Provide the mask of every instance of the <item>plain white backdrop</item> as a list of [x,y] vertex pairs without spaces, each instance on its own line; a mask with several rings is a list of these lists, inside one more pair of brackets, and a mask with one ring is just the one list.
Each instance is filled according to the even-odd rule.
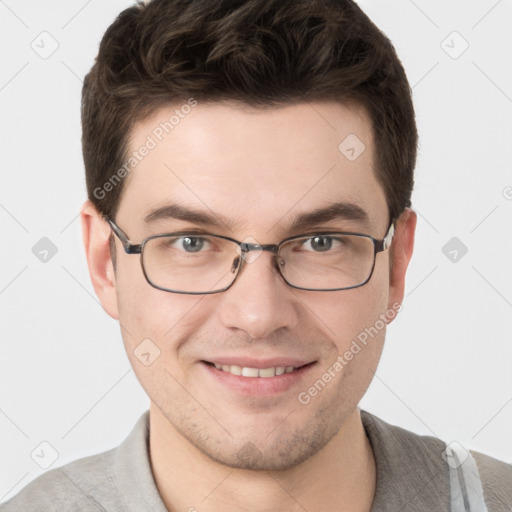
[[[512,4],[510,0],[453,1],[429,0],[360,1],[360,5],[393,42],[405,67],[413,90],[420,140],[413,206],[419,214],[415,252],[408,274],[408,283],[402,312],[388,330],[384,354],[374,380],[360,406],[392,423],[421,434],[433,435],[512,463],[512,67]],[[78,214],[86,195],[80,142],[81,132],[79,112],[82,79],[92,65],[103,32],[129,1],[70,0],[45,2],[4,0],[0,2],[0,40],[3,48],[0,70],[0,148],[1,166],[0,209],[2,249],[0,253],[1,367],[0,424],[0,501],[6,500],[46,469],[116,446],[124,439],[149,403],[133,374],[123,348],[118,324],[105,314],[93,293],[83,252]]]

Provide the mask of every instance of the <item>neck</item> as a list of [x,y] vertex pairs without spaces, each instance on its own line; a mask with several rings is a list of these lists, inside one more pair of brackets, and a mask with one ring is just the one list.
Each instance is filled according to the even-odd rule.
[[307,511],[312,512],[327,510],[342,512],[370,512],[374,497],[376,482],[376,470],[374,456],[363,427],[359,411],[355,409],[332,440],[312,457],[296,467],[280,471],[257,471],[232,468],[216,462],[200,451],[178,432],[152,402],[150,410],[150,455],[153,472],[159,492],[168,510],[172,512],[179,510],[209,512],[221,510],[225,512],[243,511],[260,512],[271,510]]

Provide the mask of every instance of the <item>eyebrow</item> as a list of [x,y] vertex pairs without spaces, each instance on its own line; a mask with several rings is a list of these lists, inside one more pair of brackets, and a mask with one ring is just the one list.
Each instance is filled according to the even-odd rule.
[[215,215],[204,211],[195,210],[176,204],[168,204],[153,210],[144,217],[144,223],[149,224],[164,219],[173,219],[192,222],[192,223],[215,227],[227,227],[232,230],[236,225],[232,221],[219,215]]
[[365,210],[356,204],[343,202],[337,202],[326,207],[317,209],[310,212],[306,212],[299,215],[295,218],[290,228],[291,231],[299,231],[310,227],[314,225],[340,219],[345,220],[356,221],[362,224],[366,227],[369,227],[369,217]]
[[[324,207],[300,214],[294,219],[289,229],[291,231],[299,231],[313,226],[314,225],[336,220],[346,220],[359,222],[368,228],[370,224],[369,217],[366,211],[356,204],[345,202],[337,202]],[[235,222],[222,216],[203,211],[195,210],[176,204],[168,204],[153,210],[144,217],[144,222],[148,224],[165,219],[173,219],[180,220],[211,227],[227,227],[232,231],[241,222]]]

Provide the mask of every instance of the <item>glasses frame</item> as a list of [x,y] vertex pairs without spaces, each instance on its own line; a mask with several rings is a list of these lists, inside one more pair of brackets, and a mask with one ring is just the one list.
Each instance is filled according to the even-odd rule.
[[[113,220],[106,218],[112,230],[121,242],[126,254],[141,254],[140,260],[143,273],[146,280],[152,287],[166,292],[193,295],[202,295],[220,293],[229,289],[234,283],[240,274],[245,261],[244,255],[253,250],[270,252],[274,254],[274,265],[282,278],[287,285],[293,288],[308,291],[339,291],[357,288],[363,286],[369,282],[374,272],[377,254],[384,251],[390,247],[395,231],[395,223],[393,218],[383,239],[377,239],[370,235],[356,232],[330,231],[322,231],[306,234],[296,235],[286,238],[277,244],[267,244],[263,245],[241,242],[230,237],[209,233],[202,233],[182,231],[178,232],[157,234],[144,238],[140,244],[133,244],[127,235]],[[158,286],[151,281],[144,266],[144,248],[149,240],[171,236],[187,236],[185,235],[204,236],[212,236],[233,242],[241,249],[240,260],[237,264],[237,273],[229,285],[219,290],[204,292],[189,292],[174,290]],[[367,279],[362,283],[348,287],[323,289],[316,289],[300,287],[290,283],[283,274],[277,260],[278,251],[282,245],[293,240],[306,237],[311,238],[325,235],[352,235],[367,238],[373,243],[374,249],[372,268]]]

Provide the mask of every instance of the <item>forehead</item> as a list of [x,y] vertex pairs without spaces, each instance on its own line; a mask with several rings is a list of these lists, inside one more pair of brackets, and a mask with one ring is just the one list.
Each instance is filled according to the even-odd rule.
[[150,212],[170,204],[177,204],[229,219],[236,228],[262,231],[283,230],[283,235],[299,214],[338,202],[356,205],[367,213],[370,224],[387,216],[386,200],[374,172],[374,145],[370,121],[363,108],[325,102],[305,103],[274,108],[257,109],[232,103],[194,104],[190,102],[162,108],[134,127],[129,141],[127,158],[132,160],[119,207],[118,217],[129,217],[141,225]]

